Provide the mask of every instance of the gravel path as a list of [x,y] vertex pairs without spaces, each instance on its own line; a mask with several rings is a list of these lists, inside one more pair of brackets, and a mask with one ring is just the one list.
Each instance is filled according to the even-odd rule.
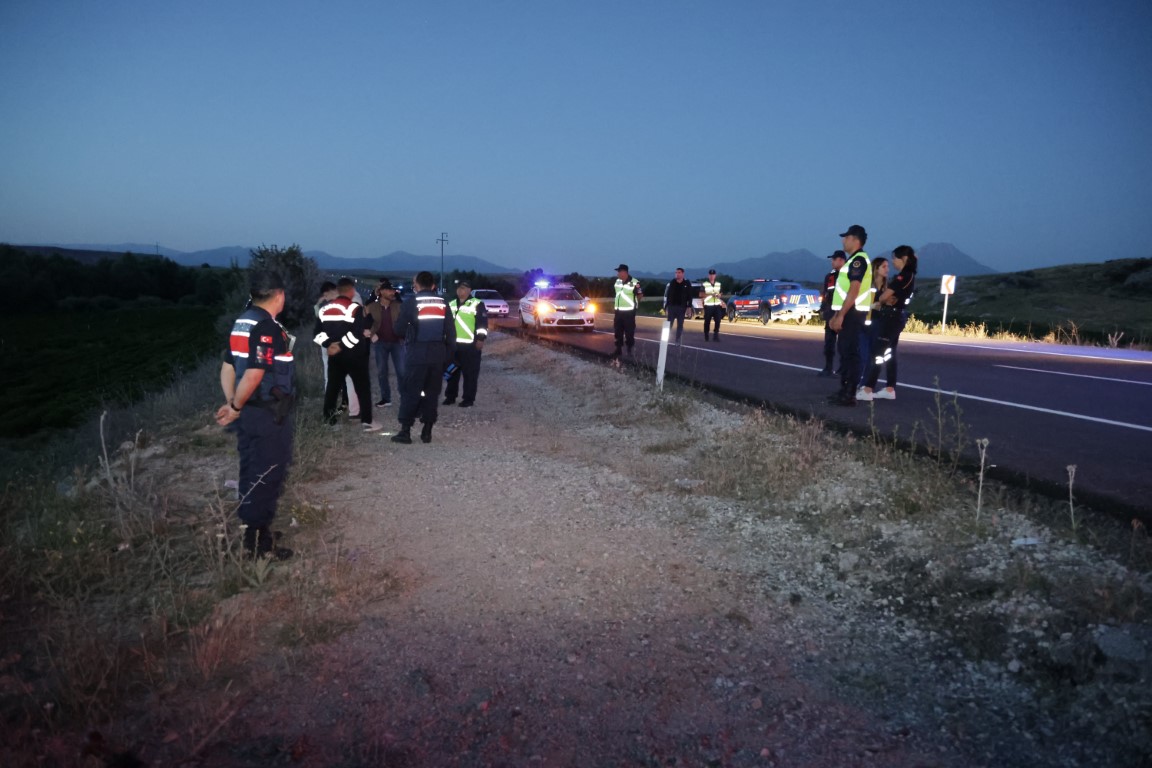
[[[1001,669],[966,662],[943,637],[893,613],[870,587],[860,555],[839,556],[836,549],[853,536],[851,520],[830,519],[821,531],[754,513],[757,507],[699,493],[699,443],[708,430],[738,428],[746,417],[691,399],[662,397],[638,377],[497,334],[487,346],[476,407],[444,408],[431,445],[396,446],[380,435],[339,434],[339,474],[306,490],[335,511],[343,548],[308,546],[306,534],[295,545],[303,557],[341,557],[355,589],[333,590],[333,601],[359,598],[346,607],[349,623],[335,638],[269,663],[260,695],[243,701],[200,753],[212,765],[483,766],[896,766],[1109,765],[1132,752],[1046,731],[1061,722]],[[894,521],[884,534],[915,550],[923,530]]]

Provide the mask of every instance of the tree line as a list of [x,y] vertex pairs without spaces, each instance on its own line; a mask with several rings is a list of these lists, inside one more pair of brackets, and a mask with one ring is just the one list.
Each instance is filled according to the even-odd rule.
[[195,268],[183,266],[163,257],[127,253],[109,256],[94,263],[84,263],[66,256],[32,254],[10,245],[0,245],[0,290],[6,298],[0,305],[0,313],[59,311],[92,311],[130,306],[172,304],[211,306],[220,305],[242,277],[241,271],[206,267]]

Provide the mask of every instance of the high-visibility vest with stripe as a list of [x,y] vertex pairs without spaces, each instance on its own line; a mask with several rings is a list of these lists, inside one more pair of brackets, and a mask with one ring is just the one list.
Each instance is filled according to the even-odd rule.
[[863,258],[866,265],[866,270],[862,280],[860,289],[855,299],[854,308],[862,312],[869,312],[872,300],[872,286],[873,282],[871,262],[867,254],[863,251],[859,251],[846,261],[839,271],[836,278],[832,303],[832,311],[839,311],[844,305],[850,286],[850,282],[848,274],[850,265],[855,258]]
[[[275,400],[272,389],[279,387],[282,395],[295,394],[295,372],[291,338],[279,323],[265,310],[251,305],[236,320],[231,331],[229,343],[237,382],[254,362],[249,355],[253,347],[265,371],[258,389],[250,398],[254,402]],[[274,335],[258,338],[253,345],[251,334],[258,324],[271,318],[275,324]]]
[[470,344],[476,339],[485,340],[487,333],[487,329],[483,327],[477,329],[477,316],[482,300],[471,297],[463,302],[457,300],[454,305],[455,319],[455,324],[457,343]]
[[722,287],[719,281],[708,281],[703,282],[702,287],[705,295],[703,301],[703,306],[719,306],[723,303],[721,297]]
[[639,282],[635,277],[626,282],[618,278],[614,285],[615,292],[614,309],[620,311],[634,311],[637,306],[636,294],[639,288]]

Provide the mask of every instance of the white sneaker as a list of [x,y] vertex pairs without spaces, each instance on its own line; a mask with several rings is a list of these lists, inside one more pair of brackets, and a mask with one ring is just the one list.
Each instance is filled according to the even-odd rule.
[[372,422],[363,425],[363,432],[373,432],[380,431],[384,426],[379,422]]
[[861,401],[868,402],[873,400],[873,393],[861,386],[857,391],[855,396],[857,401]]
[[885,388],[874,392],[871,399],[878,399],[895,400],[896,397],[894,389],[890,388]]

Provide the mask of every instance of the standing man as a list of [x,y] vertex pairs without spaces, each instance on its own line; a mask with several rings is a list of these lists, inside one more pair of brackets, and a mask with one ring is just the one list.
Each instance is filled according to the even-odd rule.
[[691,283],[685,279],[685,273],[683,268],[676,268],[674,280],[669,283],[665,292],[665,310],[669,325],[676,324],[675,337],[675,344],[680,345],[682,336],[685,314],[694,296]]
[[448,379],[443,404],[450,405],[455,403],[461,377],[463,379],[463,397],[458,407],[471,407],[475,400],[483,346],[488,332],[488,323],[486,309],[482,301],[471,296],[471,284],[466,281],[459,281],[456,288],[456,299],[448,304],[454,316],[456,343],[454,359],[456,367]]
[[620,357],[622,348],[626,344],[628,353],[632,354],[635,342],[636,315],[639,301],[644,297],[639,281],[630,275],[628,265],[620,264],[617,268],[618,277],[614,285],[615,296],[614,301],[614,322],[615,350],[613,357]]
[[215,419],[222,427],[237,423],[238,449],[240,459],[238,515],[244,527],[243,548],[252,557],[268,556],[281,560],[292,557],[292,550],[274,546],[274,535],[271,529],[293,450],[294,422],[293,408],[296,394],[296,386],[292,339],[275,319],[285,306],[285,286],[278,274],[259,270],[250,276],[251,305],[235,320],[230,336],[230,349],[235,375],[231,382],[220,381],[226,392],[234,382],[229,400],[216,411]]
[[412,301],[403,301],[395,331],[406,339],[406,368],[404,378],[400,384],[401,403],[398,415],[402,430],[390,438],[395,443],[412,444],[410,431],[418,415],[422,422],[421,441],[430,444],[432,429],[438,414],[437,407],[445,364],[454,358],[456,343],[453,315],[444,299],[435,292],[435,279],[429,271],[422,271],[415,276],[412,287],[417,291]]
[[316,326],[314,341],[327,351],[330,370],[324,398],[323,415],[329,424],[337,424],[336,406],[342,383],[346,376],[351,379],[356,397],[359,403],[359,415],[364,431],[378,431],[382,425],[374,423],[371,405],[371,388],[368,370],[371,332],[362,305],[355,301],[355,280],[345,277],[337,281],[337,297],[321,307]]
[[366,309],[370,319],[372,348],[375,356],[378,381],[381,397],[376,405],[381,407],[393,405],[389,380],[389,362],[394,369],[398,388],[404,374],[404,360],[405,354],[404,339],[395,332],[395,327],[399,318],[400,306],[396,290],[388,279],[382,278],[376,289],[377,301],[368,305]]
[[709,341],[709,333],[710,323],[714,321],[714,341],[719,342],[720,325],[726,305],[722,297],[722,285],[717,279],[716,269],[709,269],[708,278],[702,285],[700,294],[703,300],[704,318],[704,333],[705,341]]
[[833,316],[828,322],[829,328],[836,333],[841,363],[840,391],[829,398],[833,404],[852,407],[856,405],[856,391],[863,370],[860,352],[860,339],[871,304],[872,269],[868,254],[862,250],[867,240],[867,231],[861,225],[853,225],[841,236],[847,262],[837,272],[832,303]]
[[824,368],[816,375],[825,378],[834,376],[834,364],[837,335],[829,326],[829,322],[835,313],[832,309],[836,281],[838,273],[846,261],[846,255],[843,250],[838,250],[826,258],[831,259],[831,271],[826,275],[820,309],[820,316],[825,322],[824,345]]

